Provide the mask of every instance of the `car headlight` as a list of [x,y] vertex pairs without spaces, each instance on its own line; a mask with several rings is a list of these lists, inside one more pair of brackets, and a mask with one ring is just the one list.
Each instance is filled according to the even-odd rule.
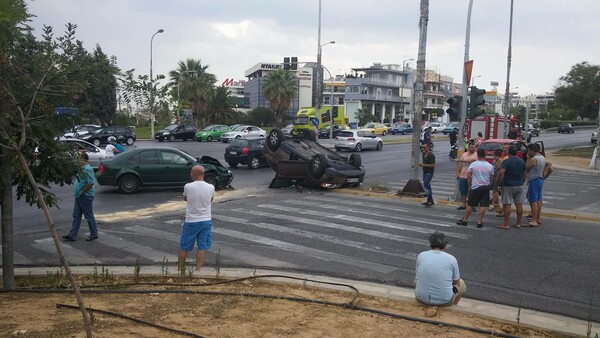
[[84,139],[88,139],[92,136],[90,135],[85,135],[80,138]]
[[227,174],[231,174],[232,173],[231,170],[228,169],[227,172]]
[[163,135],[168,135],[171,133],[167,132],[164,132]]

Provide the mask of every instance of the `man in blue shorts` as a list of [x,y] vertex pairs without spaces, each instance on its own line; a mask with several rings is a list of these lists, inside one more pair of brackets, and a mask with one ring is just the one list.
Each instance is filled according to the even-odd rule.
[[531,209],[531,219],[528,224],[522,226],[535,227],[541,224],[540,219],[542,204],[542,189],[544,180],[553,172],[552,164],[546,160],[544,156],[539,153],[541,147],[537,144],[528,144],[528,154],[529,158],[526,164],[528,187],[527,196]]
[[214,186],[204,181],[204,177],[205,169],[200,165],[196,165],[191,170],[191,178],[194,181],[185,185],[183,195],[186,202],[186,215],[182,230],[180,241],[180,249],[178,257],[179,271],[185,271],[186,258],[188,252],[193,250],[195,242],[198,249],[195,270],[200,271],[206,255],[206,250],[210,249],[212,242],[212,237],[211,204],[214,198],[214,194],[215,190]]

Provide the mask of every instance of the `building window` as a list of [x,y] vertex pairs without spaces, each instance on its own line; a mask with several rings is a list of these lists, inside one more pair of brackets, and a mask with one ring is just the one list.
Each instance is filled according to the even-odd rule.
[[342,97],[341,96],[338,100],[338,104],[341,105],[345,104],[344,103],[344,98]]
[[390,98],[392,97],[392,91],[393,90],[389,89],[387,91],[387,97]]

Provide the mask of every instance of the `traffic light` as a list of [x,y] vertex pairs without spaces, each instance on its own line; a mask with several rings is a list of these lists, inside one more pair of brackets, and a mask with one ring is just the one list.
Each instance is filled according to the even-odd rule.
[[462,98],[461,96],[453,96],[447,100],[449,107],[446,111],[446,112],[449,116],[450,120],[453,121],[457,120],[460,115],[460,109]]
[[290,57],[284,57],[284,59],[283,66],[284,70],[290,70],[291,68],[291,66]]
[[598,112],[600,108],[600,100],[596,98],[596,99],[593,100],[593,112]]
[[485,110],[479,107],[480,106],[485,104],[485,100],[484,95],[487,92],[483,89],[480,89],[474,86],[470,86],[470,90],[469,113],[469,117],[474,118],[484,114]]

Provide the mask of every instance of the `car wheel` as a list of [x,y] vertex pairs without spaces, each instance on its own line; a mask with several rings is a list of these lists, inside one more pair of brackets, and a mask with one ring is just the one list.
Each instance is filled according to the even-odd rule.
[[386,131],[383,131],[382,134],[382,136],[385,136],[386,135]]
[[573,129],[571,133],[574,134],[575,130]]
[[212,136],[207,136],[206,140],[207,142],[211,142],[212,140]]
[[248,167],[251,169],[258,169],[260,166],[260,161],[258,157],[253,157],[249,159]]
[[171,142],[174,142],[176,139],[174,135],[170,135],[168,139],[170,143]]
[[382,143],[381,141],[377,143],[376,150],[378,151],[382,150],[383,146],[383,141]]
[[274,152],[279,148],[281,144],[284,139],[284,136],[280,129],[275,129],[271,130],[268,136],[267,145],[268,149]]
[[140,182],[138,178],[136,176],[132,175],[123,175],[118,181],[118,187],[121,192],[126,194],[130,194],[134,193],[138,190],[140,186]]
[[129,146],[132,146],[133,145],[135,141],[132,137],[128,137],[126,140],[126,144]]
[[362,164],[362,160],[360,155],[358,154],[351,154],[348,160],[348,163],[356,168],[360,168]]
[[321,154],[317,154],[309,161],[308,168],[309,172],[313,178],[318,179],[322,177],[325,171],[327,164],[327,159],[325,155]]
[[357,143],[355,147],[355,151],[357,152],[361,152],[362,150],[362,145],[361,143]]
[[158,142],[163,142],[163,139],[159,139],[161,138],[157,139]]
[[216,191],[218,188],[218,181],[216,175],[213,173],[206,173],[204,177],[204,181],[208,183],[213,185],[215,188]]
[[396,133],[392,131],[391,134],[393,135],[397,134]]
[[94,139],[92,143],[96,146],[99,147],[101,144],[100,139]]
[[229,166],[232,168],[233,168],[237,167],[238,163],[228,162]]
[[197,137],[196,139],[197,140],[195,141],[202,142],[202,138],[201,137]]

